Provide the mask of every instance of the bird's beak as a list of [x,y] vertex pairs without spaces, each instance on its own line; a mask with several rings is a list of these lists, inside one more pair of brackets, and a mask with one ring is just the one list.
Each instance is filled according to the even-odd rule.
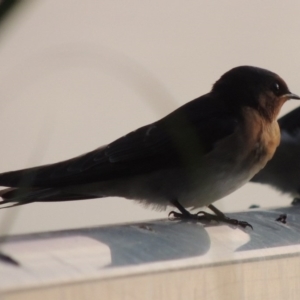
[[285,94],[284,97],[286,97],[288,99],[295,99],[300,100],[300,97],[298,95],[291,93],[287,93],[289,94]]

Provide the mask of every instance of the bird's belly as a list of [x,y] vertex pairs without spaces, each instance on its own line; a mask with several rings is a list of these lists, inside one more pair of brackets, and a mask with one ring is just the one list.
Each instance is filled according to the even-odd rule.
[[228,195],[236,190],[242,186],[250,180],[251,176],[251,170],[245,170],[242,172],[232,172],[232,168],[227,168],[213,174],[209,174],[209,172],[203,173],[200,176],[194,177],[199,179],[191,183],[191,187],[183,192],[180,196],[179,202],[186,207],[200,207],[208,205]]
[[256,172],[256,168],[253,168],[253,164],[245,165],[241,168],[238,159],[233,164],[231,159],[229,163],[226,158],[217,156],[216,158],[210,157],[206,160],[199,163],[195,163],[194,168],[188,172],[184,172],[181,170],[167,170],[142,176],[135,179],[130,179],[128,183],[118,185],[119,187],[124,186],[119,192],[119,196],[137,200],[145,204],[162,209],[169,205],[172,200],[177,200],[185,207],[200,207],[208,205],[213,202],[224,197],[233,192],[249,181]]
[[98,196],[117,196],[135,200],[147,205],[161,209],[166,208],[172,200],[177,200],[185,207],[202,207],[210,204],[230,194],[248,182],[261,168],[268,160],[266,155],[262,154],[258,157],[251,155],[252,158],[241,156],[241,151],[238,150],[231,152],[222,151],[222,153],[213,153],[202,160],[195,163],[192,169],[185,170],[181,169],[169,170],[161,170],[150,174],[146,174],[112,183],[106,183],[98,190],[102,192]]

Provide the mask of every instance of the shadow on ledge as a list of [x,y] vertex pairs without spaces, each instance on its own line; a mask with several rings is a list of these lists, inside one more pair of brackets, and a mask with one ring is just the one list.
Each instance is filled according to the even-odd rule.
[[19,242],[44,241],[48,239],[78,237],[78,236],[90,238],[105,244],[110,248],[111,256],[111,263],[106,267],[135,265],[145,263],[149,263],[201,256],[207,253],[210,248],[210,238],[205,228],[200,224],[163,220],[145,222],[121,225],[106,226],[89,228],[42,233],[14,236],[8,238],[6,242]]

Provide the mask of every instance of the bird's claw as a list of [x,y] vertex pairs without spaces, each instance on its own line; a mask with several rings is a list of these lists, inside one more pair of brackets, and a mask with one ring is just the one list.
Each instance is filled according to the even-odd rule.
[[171,220],[176,219],[180,219],[182,215],[182,214],[175,211],[171,211],[168,215],[168,218]]
[[202,217],[210,215],[211,214],[206,213],[208,212],[202,211],[200,211],[196,213],[195,216],[199,216],[199,218],[202,214]]
[[253,226],[249,223],[245,221],[240,221],[235,219],[231,219],[229,218],[227,219],[229,224],[231,224],[235,226],[239,226],[243,228],[245,228],[250,227],[253,231]]
[[243,228],[245,228],[250,227],[253,231],[253,229],[252,225],[247,222],[229,218],[227,217],[218,216],[210,214],[204,211],[200,211],[194,214],[183,214],[175,211],[171,211],[168,215],[169,220],[188,220],[202,222],[206,223],[209,222],[214,221],[218,223],[223,222],[237,227],[239,226]]
[[181,213],[175,211],[171,211],[168,215],[168,218],[171,220],[183,220],[198,221],[202,221],[204,217],[197,215],[202,212],[200,212],[196,214],[192,214],[188,213],[187,214]]

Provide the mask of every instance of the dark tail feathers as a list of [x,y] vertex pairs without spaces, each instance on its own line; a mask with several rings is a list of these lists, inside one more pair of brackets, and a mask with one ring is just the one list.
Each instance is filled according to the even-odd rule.
[[7,188],[0,191],[0,197],[4,200],[0,201],[0,206],[10,203],[14,203],[13,205],[1,207],[0,209],[5,208],[22,205],[34,202],[53,202],[68,201],[79,200],[99,198],[97,196],[77,194],[64,193],[63,190],[54,188]]

